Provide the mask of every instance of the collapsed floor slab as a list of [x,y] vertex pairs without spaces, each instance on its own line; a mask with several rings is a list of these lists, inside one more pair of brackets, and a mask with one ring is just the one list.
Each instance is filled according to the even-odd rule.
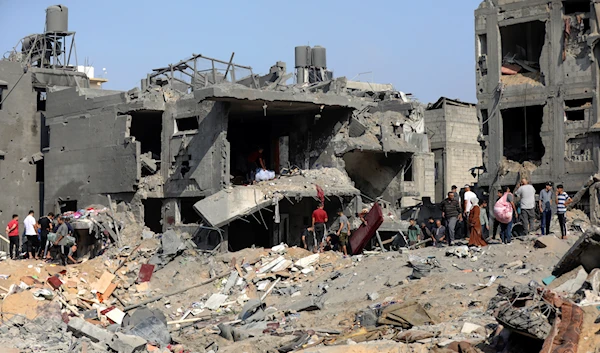
[[211,225],[215,227],[221,227],[236,219],[251,215],[261,209],[276,204],[282,199],[286,197],[295,199],[308,197],[317,198],[317,185],[321,186],[325,196],[355,196],[360,195],[360,191],[354,187],[349,177],[340,170],[332,168],[322,168],[324,169],[303,171],[301,175],[289,176],[284,176],[278,179],[259,183],[255,185],[245,186],[238,186],[218,192],[194,204],[195,211],[199,214]]

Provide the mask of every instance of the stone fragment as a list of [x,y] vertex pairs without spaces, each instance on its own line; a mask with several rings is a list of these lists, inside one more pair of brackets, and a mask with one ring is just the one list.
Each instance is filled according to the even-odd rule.
[[120,353],[130,353],[141,352],[145,351],[147,341],[139,336],[129,335],[121,333],[116,333],[112,338],[109,344],[110,348]]
[[90,338],[94,342],[101,342],[108,343],[112,341],[112,334],[109,332],[78,317],[74,317],[69,320],[68,326],[67,324],[68,331],[73,332],[73,335],[77,337],[86,337]]

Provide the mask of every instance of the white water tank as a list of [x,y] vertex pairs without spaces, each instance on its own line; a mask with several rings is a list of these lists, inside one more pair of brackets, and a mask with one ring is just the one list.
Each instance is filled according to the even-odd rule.
[[68,32],[68,8],[63,5],[54,5],[47,8],[46,13],[46,32]]

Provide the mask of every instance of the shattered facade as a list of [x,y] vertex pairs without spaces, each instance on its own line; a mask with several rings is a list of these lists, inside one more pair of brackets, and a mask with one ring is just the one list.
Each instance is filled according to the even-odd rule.
[[480,178],[483,186],[514,185],[518,172],[507,172],[504,167],[507,160],[519,163],[530,162],[536,166],[531,172],[531,183],[540,185],[549,180],[564,184],[567,192],[576,191],[589,176],[597,172],[599,160],[598,109],[599,49],[597,45],[600,8],[596,1],[532,1],[496,0],[483,2],[475,12],[478,115],[482,125],[481,142],[484,146],[484,164],[487,172]]
[[435,103],[430,105],[425,112],[424,117],[425,127],[431,146],[431,150],[435,156],[435,199],[439,202],[446,198],[447,193],[451,190],[452,184],[461,187],[466,184],[470,185],[477,181],[476,177],[482,172],[482,163],[481,146],[477,141],[480,131],[477,116],[477,110],[474,104],[466,103],[442,97]]
[[[149,228],[160,231],[172,226],[194,233],[202,221],[205,226],[223,228],[225,232],[201,229],[205,242],[218,242],[229,234],[245,234],[232,240],[234,249],[257,244],[266,246],[284,242],[298,242],[301,229],[308,224],[317,194],[316,185],[323,187],[332,219],[337,206],[346,208],[350,216],[362,209],[361,194],[368,200],[380,199],[395,207],[415,204],[423,196],[433,197],[433,158],[425,135],[416,131],[418,123],[412,103],[393,96],[394,92],[364,92],[345,89],[345,78],[289,86],[278,82],[285,74],[285,64],[277,63],[266,78],[252,75],[239,81],[211,84],[211,77],[199,84],[198,72],[194,73],[189,87],[171,77],[146,79],[143,90],[136,89],[126,92],[74,88],[51,91],[48,95],[47,123],[51,130],[50,148],[46,155],[47,163],[64,167],[46,170],[45,205],[50,208],[58,200],[67,200],[78,206],[101,202],[108,193],[115,201],[129,204]],[[258,145],[264,146],[268,168],[278,171],[295,166],[304,173],[250,186],[240,184],[247,154]],[[232,64],[230,73],[246,68]],[[203,57],[189,60],[216,60]],[[72,139],[75,134],[86,138]]]
[[[29,210],[34,210],[38,214],[55,208],[43,209],[45,171],[44,152],[48,151],[49,143],[49,132],[46,122],[47,91],[52,88],[79,87],[86,89],[89,85],[89,81],[84,73],[77,72],[75,67],[69,61],[71,50],[61,50],[57,53],[55,48],[74,48],[74,32],[69,32],[64,28],[54,28],[50,25],[43,34],[34,34],[20,40],[21,51],[14,51],[0,60],[0,135],[0,183],[4,196],[0,200],[0,221],[3,225],[7,224],[13,214],[18,214],[22,220]],[[7,245],[3,243],[0,247]]]
[[[21,41],[22,52],[15,51],[0,64],[0,80],[9,91],[15,88],[1,113],[8,126],[19,124],[17,130],[2,129],[11,138],[2,138],[2,184],[12,197],[2,201],[2,222],[6,223],[13,212],[23,215],[31,208],[40,213],[75,211],[92,204],[103,204],[109,195],[121,209],[130,210],[151,229],[158,232],[174,227],[194,234],[213,246],[232,235],[232,249],[255,245],[269,246],[280,242],[299,243],[301,229],[310,223],[310,216],[317,203],[318,189],[323,189],[331,224],[336,220],[336,208],[344,208],[349,216],[356,216],[362,208],[377,200],[384,204],[390,227],[396,231],[401,207],[417,205],[424,196],[434,201],[434,161],[423,127],[423,107],[389,85],[350,81],[343,77],[334,79],[326,63],[325,47],[296,47],[295,73],[288,73],[284,62],[276,62],[266,75],[257,75],[249,67],[222,60],[196,55],[174,64],[152,70],[141,82],[141,87],[126,92],[105,90],[90,86],[90,79],[75,65],[57,65],[50,59],[67,55],[50,44],[67,36],[66,23],[60,22],[61,31],[30,36]],[[262,146],[269,170],[285,173],[280,179],[244,186],[248,153]],[[19,74],[34,57],[45,71],[43,75],[34,76],[33,67],[19,84]],[[44,106],[35,101],[37,86],[44,90]],[[66,8],[60,6],[51,13],[66,15]],[[11,203],[14,198],[20,201],[18,207]],[[294,84],[286,83],[295,76]]]

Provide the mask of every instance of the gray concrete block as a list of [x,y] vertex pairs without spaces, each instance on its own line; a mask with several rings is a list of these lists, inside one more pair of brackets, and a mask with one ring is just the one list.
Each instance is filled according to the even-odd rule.
[[365,132],[367,127],[355,118],[350,119],[349,130],[349,136],[352,137],[357,137],[362,136]]
[[120,353],[130,353],[141,352],[145,351],[147,341],[139,336],[129,335],[121,333],[117,333],[112,337],[112,341],[108,344],[110,348]]
[[68,324],[68,331],[73,332],[73,335],[77,337],[86,337],[90,338],[94,342],[101,342],[108,343],[112,341],[112,333],[88,322],[78,317],[73,317],[75,318],[71,318]]

